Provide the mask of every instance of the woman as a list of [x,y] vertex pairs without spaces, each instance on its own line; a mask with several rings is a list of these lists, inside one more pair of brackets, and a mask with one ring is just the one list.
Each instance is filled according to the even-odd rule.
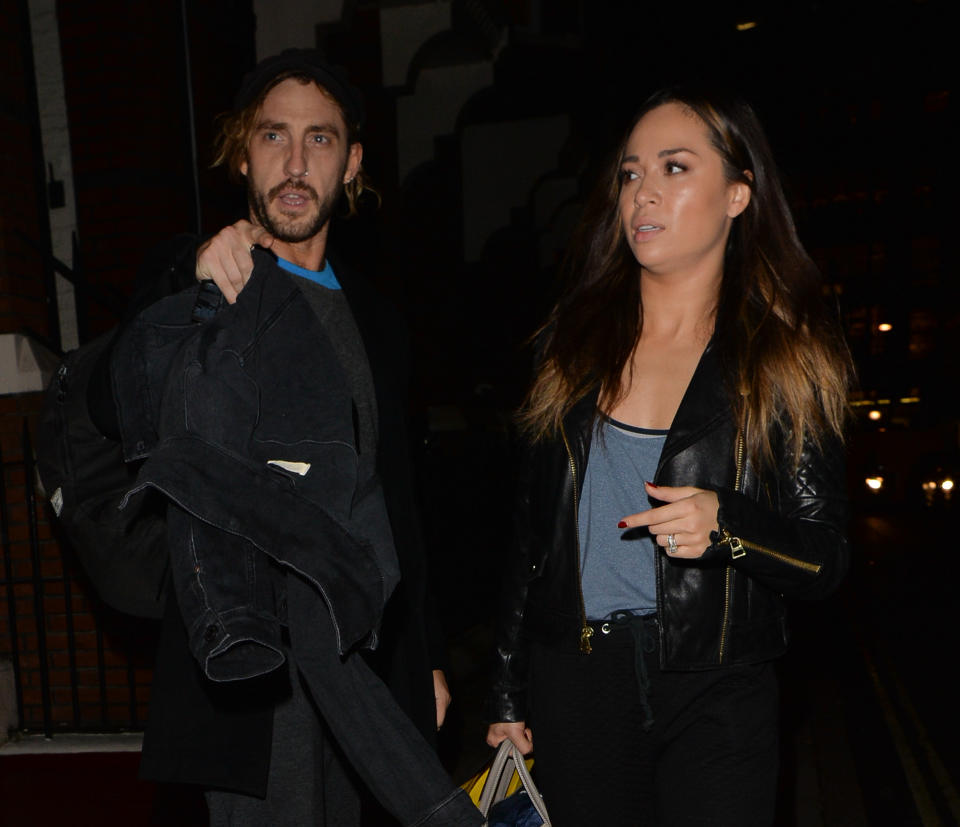
[[737,101],[674,88],[654,95],[636,117],[608,180],[586,216],[570,279],[541,334],[539,367],[521,415],[529,449],[522,468],[516,547],[498,634],[496,675],[489,705],[489,744],[511,738],[526,754],[536,746],[536,773],[556,825],[767,825],[773,818],[777,763],[777,693],[771,661],[786,650],[785,598],[822,598],[836,587],[847,567],[842,432],[850,367],[841,335],[821,304],[819,275],[797,238],[765,136],[751,108]]

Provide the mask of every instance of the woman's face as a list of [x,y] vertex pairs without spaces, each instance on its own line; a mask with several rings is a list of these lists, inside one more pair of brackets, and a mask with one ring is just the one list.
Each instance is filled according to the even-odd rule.
[[745,209],[750,200],[750,189],[745,183],[727,181],[722,158],[711,142],[706,126],[696,114],[679,104],[667,103],[652,110],[642,117],[630,134],[621,164],[621,188],[619,206],[622,227],[628,244],[637,260],[645,270],[653,274],[707,270],[712,275],[721,273],[726,242],[733,219]]

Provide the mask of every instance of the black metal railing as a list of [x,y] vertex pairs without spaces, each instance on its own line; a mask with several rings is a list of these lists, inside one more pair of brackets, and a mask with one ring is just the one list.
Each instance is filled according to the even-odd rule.
[[[7,599],[7,640],[0,638],[0,656],[11,657],[20,732],[42,732],[49,738],[57,732],[110,732],[142,729],[156,630],[155,625],[114,613],[91,597],[69,545],[63,540],[41,540],[41,526],[46,523],[45,504],[36,497],[36,475],[29,426],[24,420],[21,458],[5,460],[0,446],[0,550],[2,557],[0,592]],[[11,511],[25,512],[27,546],[24,550],[22,523],[16,522],[21,540],[13,538]],[[62,617],[63,630],[51,631],[49,619]],[[24,484],[22,493],[6,481],[21,478]],[[82,617],[84,625],[94,629],[80,634],[78,619]],[[49,645],[52,633],[57,636],[57,648]],[[32,601],[25,600],[22,593],[32,593]],[[56,548],[57,554],[43,554]],[[56,604],[62,599],[62,613]],[[39,704],[35,700],[39,683]]]

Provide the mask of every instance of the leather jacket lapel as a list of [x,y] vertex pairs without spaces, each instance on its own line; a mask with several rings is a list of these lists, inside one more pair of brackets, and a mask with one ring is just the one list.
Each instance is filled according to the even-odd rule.
[[576,402],[564,418],[563,425],[576,466],[577,476],[577,490],[581,487],[589,455],[596,410],[599,397],[599,385],[589,391],[583,398]]
[[664,477],[671,460],[728,420],[732,415],[728,390],[721,378],[724,374],[715,341],[711,339],[703,353],[696,369],[684,394],[668,433],[661,456],[656,476],[657,484],[692,484],[688,481],[671,480]]

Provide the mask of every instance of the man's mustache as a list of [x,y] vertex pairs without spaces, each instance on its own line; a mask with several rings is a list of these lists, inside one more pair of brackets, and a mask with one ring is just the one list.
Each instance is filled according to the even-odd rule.
[[272,199],[283,192],[293,190],[299,190],[307,194],[313,200],[319,200],[316,191],[310,186],[304,182],[293,179],[288,180],[276,186],[268,191],[268,199]]

